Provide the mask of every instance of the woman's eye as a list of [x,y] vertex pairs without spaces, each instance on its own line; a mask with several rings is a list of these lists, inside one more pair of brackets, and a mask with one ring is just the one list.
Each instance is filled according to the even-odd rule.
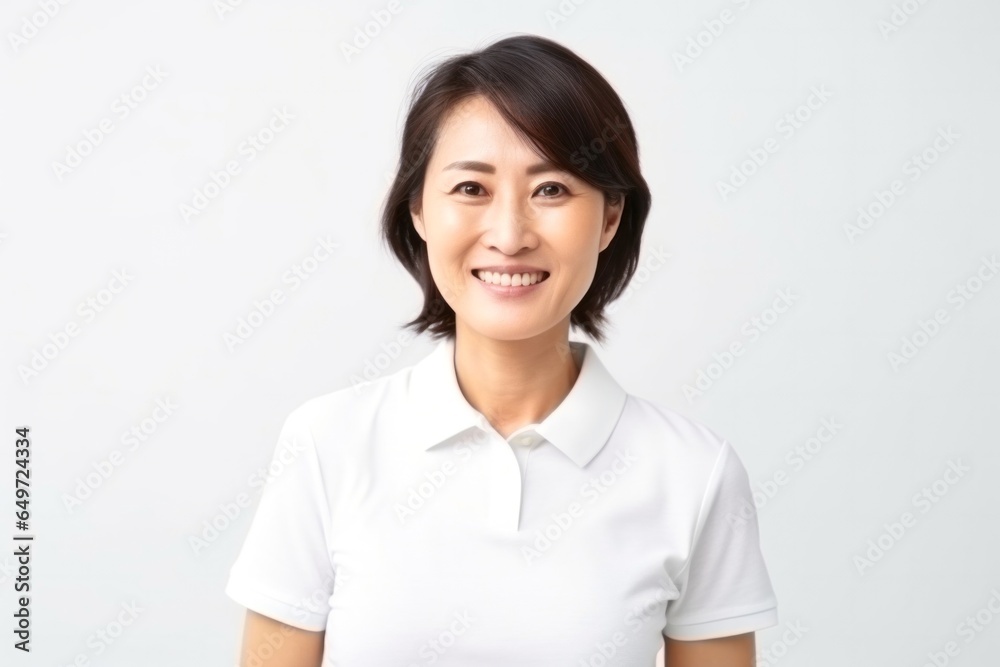
[[[456,186],[453,191],[468,196],[476,197],[482,195],[482,186],[476,183],[470,182],[465,182]],[[540,186],[536,192],[542,194],[544,198],[554,198],[565,193],[565,188],[560,184],[551,183]]]
[[481,186],[475,183],[467,182],[466,183],[462,183],[456,186],[455,190],[463,194],[471,196],[477,196],[476,190],[481,188]]

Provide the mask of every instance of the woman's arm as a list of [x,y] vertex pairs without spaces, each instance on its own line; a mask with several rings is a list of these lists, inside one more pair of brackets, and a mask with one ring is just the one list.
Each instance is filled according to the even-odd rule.
[[665,638],[665,667],[755,667],[755,632],[751,632],[738,635],[713,639],[693,641],[684,641]]
[[323,656],[325,632],[308,631],[293,627],[271,618],[248,609],[245,622],[240,663],[240,667],[321,667]]

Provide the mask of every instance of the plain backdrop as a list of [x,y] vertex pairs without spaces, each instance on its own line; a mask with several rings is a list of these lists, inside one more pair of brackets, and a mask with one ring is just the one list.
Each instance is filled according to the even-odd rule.
[[[419,312],[421,292],[378,242],[378,214],[395,163],[408,94],[418,72],[433,62],[516,33],[543,34],[573,49],[610,80],[631,113],[653,202],[643,241],[642,269],[612,315],[613,329],[598,353],[626,389],[701,421],[732,441],[749,472],[782,623],[757,635],[761,665],[993,664],[1000,651],[1000,496],[997,439],[1000,301],[998,208],[1000,6],[988,0],[916,0],[644,2],[411,1],[339,3],[288,1],[132,3],[16,0],[0,11],[0,166],[0,385],[2,397],[0,609],[4,622],[3,664],[68,665],[81,658],[106,666],[235,665],[244,611],[222,592],[259,496],[258,473],[269,463],[284,416],[306,399],[414,364],[432,349],[426,336],[394,347],[401,325]],[[14,651],[14,427],[31,428],[32,653]],[[277,290],[282,298],[264,317],[256,306]],[[322,241],[337,248],[318,261],[313,253]]]

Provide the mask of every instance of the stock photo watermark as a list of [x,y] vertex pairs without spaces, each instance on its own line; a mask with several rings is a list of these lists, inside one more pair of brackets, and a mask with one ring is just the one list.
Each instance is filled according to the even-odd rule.
[[[104,624],[89,635],[85,641],[86,646],[90,651],[82,651],[77,653],[71,662],[65,663],[65,667],[89,667],[91,660],[102,655],[121,639],[127,628],[131,627],[145,610],[134,601],[121,603],[121,609],[112,620]],[[59,667],[64,667],[62,662]]]
[[581,171],[585,171],[591,163],[595,161],[619,135],[628,130],[628,125],[616,116],[614,120],[604,118],[604,126],[600,136],[593,138],[589,143],[580,145],[570,156],[570,161]]
[[249,491],[241,491],[230,499],[219,504],[216,511],[210,518],[203,520],[198,534],[188,534],[188,544],[194,555],[198,555],[219,539],[244,513],[251,505],[254,499],[293,465],[307,448],[301,440],[295,437],[282,439],[276,448],[269,464],[266,468],[259,468],[249,475],[246,482]]
[[456,473],[458,469],[454,462],[449,460],[444,462],[437,470],[426,472],[421,483],[408,487],[405,503],[396,502],[393,507],[400,525],[403,525],[432,498],[436,495],[448,479]]
[[355,25],[352,41],[340,41],[340,50],[347,63],[351,63],[352,59],[360,55],[392,22],[395,16],[399,14],[403,8],[400,0],[389,0],[385,7],[370,11],[371,18],[362,25]]
[[[408,178],[416,171],[422,162],[429,159],[430,154],[434,147],[434,139],[433,136],[430,140],[417,146],[406,155],[401,155],[396,170],[384,172],[383,177],[386,186],[390,186],[397,177],[401,180]],[[467,104],[457,104],[448,111],[448,122],[453,124],[471,117],[473,107]]]
[[413,662],[409,663],[408,667],[418,667],[422,664],[427,665],[435,663],[454,646],[467,631],[472,627],[474,619],[470,617],[469,610],[452,613],[452,622],[435,636],[426,641],[419,650],[419,654],[422,659],[421,663]]
[[284,105],[281,109],[273,108],[272,115],[263,127],[247,136],[238,146],[236,151],[238,158],[230,159],[219,170],[210,170],[205,183],[200,187],[194,187],[190,202],[181,202],[178,206],[179,213],[185,224],[191,224],[194,217],[198,216],[233,183],[237,176],[242,173],[243,166],[255,160],[259,154],[266,150],[280,133],[284,132],[295,117]]
[[[738,14],[729,8],[723,8],[717,17],[702,21],[703,29],[688,38],[685,48],[681,51],[674,50],[672,56],[679,73],[683,73],[685,68],[691,65],[721,38],[727,27],[736,21]],[[753,0],[733,0],[732,4],[736,5],[739,10],[744,11],[752,4]]]
[[[883,531],[876,538],[868,540],[867,549],[853,557],[852,561],[859,574],[863,576],[891,550],[918,522],[919,516],[904,510],[895,521],[883,524]],[[948,466],[940,477],[913,495],[911,499],[912,506],[919,511],[921,515],[925,515],[945,497],[953,487],[960,482],[972,469],[962,463],[962,459],[948,460]]]
[[125,120],[163,81],[169,74],[161,70],[160,65],[148,66],[140,82],[115,98],[109,107],[114,117],[103,117],[95,127],[87,127],[82,132],[83,138],[75,143],[66,144],[63,162],[52,161],[52,169],[59,182],[63,182],[65,177],[83,164],[85,158],[94,152],[116,128],[116,117],[118,122]]
[[340,247],[340,244],[332,241],[329,234],[324,237],[318,237],[310,253],[300,260],[292,264],[281,276],[281,284],[288,286],[288,293],[281,287],[273,287],[263,298],[255,299],[248,314],[239,318],[234,329],[223,333],[223,341],[231,354],[250,339],[257,330],[276,313],[279,307],[286,302],[287,296],[296,291],[317,272],[320,267],[331,258],[334,250]]
[[[966,646],[972,643],[1000,614],[1000,590],[996,586],[989,591],[990,596],[983,605],[973,613],[968,615],[955,627],[954,634],[963,639]],[[940,649],[927,652],[927,659],[921,667],[946,667],[957,657],[961,654],[962,647],[956,640],[949,640]]]
[[8,31],[8,40],[14,53],[18,53],[28,42],[36,37],[45,26],[61,12],[62,7],[69,3],[69,0],[39,0],[38,5],[39,9],[27,16],[22,17],[18,32]]
[[417,339],[411,330],[403,330],[397,334],[396,338],[388,343],[380,344],[380,352],[373,357],[368,358],[364,361],[362,375],[354,374],[350,375],[350,382],[356,394],[360,393],[361,388],[383,375],[401,355],[403,350]]
[[[730,173],[727,181],[720,180],[716,181],[716,189],[724,203],[741,188],[747,184],[752,176],[756,174],[781,147],[781,140],[775,137],[768,137],[760,146],[747,149],[748,158],[739,163],[731,166]],[[829,100],[833,96],[824,84],[810,88],[810,93],[804,102],[791,111],[784,114],[774,124],[775,130],[786,140],[791,139]]]
[[578,7],[586,3],[588,0],[561,0],[555,8],[546,10],[544,14],[550,28],[555,29],[557,25],[566,22],[576,11]]
[[[290,637],[306,631],[285,623],[280,623],[278,628],[264,634],[257,646],[241,655],[239,660],[231,667],[265,667],[283,646]],[[329,609],[327,603],[334,590],[339,590],[343,577],[342,568],[338,567],[335,577],[326,577],[311,595],[300,598],[292,607],[291,612],[296,618],[304,623],[310,619],[310,614],[327,613]]]
[[[952,319],[946,307],[936,308],[931,316],[925,319],[918,317],[916,329],[913,333],[900,337],[900,348],[887,352],[887,360],[892,370],[898,373],[900,367],[910,363],[917,355],[924,348],[941,333],[943,329]],[[946,295],[946,303],[954,305],[953,311],[960,310],[981,292],[984,287],[1000,270],[1000,266],[994,254],[989,257],[984,257],[972,276],[956,284]]]
[[[853,245],[858,238],[870,230],[896,203],[906,192],[906,184],[903,179],[897,178],[892,180],[885,188],[874,190],[872,199],[866,204],[857,208],[854,223],[844,223],[843,228],[849,242]],[[915,182],[937,162],[939,158],[951,148],[961,136],[950,125],[946,128],[938,127],[936,136],[926,148],[904,161],[900,169],[911,183]]]
[[402,526],[421,509],[441,490],[445,483],[463,468],[465,464],[469,462],[474,454],[487,444],[490,435],[481,430],[477,429],[472,436],[457,444],[453,450],[456,454],[459,462],[449,459],[443,462],[437,469],[425,472],[422,481],[407,488],[404,502],[396,502],[393,507],[399,522]]
[[651,251],[641,262],[625,290],[619,298],[607,305],[606,310],[609,314],[613,314],[651,279],[654,273],[666,265],[666,260],[672,257],[671,253],[666,252],[661,245]]
[[888,40],[890,35],[898,31],[907,24],[912,17],[916,15],[919,11],[929,0],[903,0],[902,2],[893,4],[891,13],[888,18],[880,19],[877,23],[877,27],[884,40]]
[[789,652],[790,648],[798,644],[809,629],[802,625],[801,621],[785,622],[785,630],[780,638],[766,647],[759,649],[756,654],[756,667],[775,667]]
[[80,302],[76,309],[76,313],[83,320],[70,319],[55,332],[48,335],[48,340],[39,347],[31,350],[28,365],[20,364],[17,368],[18,375],[25,386],[53,363],[67,347],[71,341],[82,332],[83,326],[92,322],[114,302],[117,297],[134,278],[126,267],[112,272],[112,276],[105,287]]
[[796,445],[786,453],[785,461],[792,470],[780,468],[763,481],[755,484],[752,490],[752,502],[745,500],[738,511],[727,513],[726,520],[731,527],[744,527],[752,517],[777,496],[778,492],[790,482],[794,474],[800,471],[811,461],[817,458],[827,445],[832,442],[845,426],[832,416],[823,418],[817,431],[802,443]]
[[298,628],[281,622],[276,629],[266,633],[257,644],[256,648],[247,651],[233,667],[264,667],[267,663],[285,643],[289,637],[303,631]]
[[[743,355],[746,350],[743,339],[736,339],[728,347],[720,352],[713,353],[712,360],[703,368],[698,369],[694,385],[686,384],[681,388],[690,405],[697,398],[703,396],[735,363],[736,359]],[[798,298],[789,288],[778,291],[771,305],[747,320],[739,328],[740,333],[748,339],[748,343],[755,342],[777,322],[783,314],[787,313]]]
[[228,14],[234,11],[239,7],[243,5],[244,0],[214,0],[213,7],[219,20],[223,21]]
[[528,565],[539,558],[566,534],[586,512],[587,508],[603,497],[639,459],[629,450],[617,450],[614,459],[607,469],[598,476],[592,477],[579,488],[579,495],[588,501],[587,506],[578,501],[571,501],[564,511],[549,514],[551,521],[542,528],[535,529],[530,547],[522,544],[521,553]]
[[111,478],[114,473],[126,460],[126,452],[134,452],[158,430],[161,424],[165,423],[179,406],[169,397],[156,398],[156,405],[147,417],[143,419],[122,434],[120,440],[125,450],[113,449],[108,456],[91,464],[93,470],[83,477],[77,477],[72,492],[62,494],[62,501],[69,515],[77,509]]
[[[404,349],[418,338],[409,330],[404,330],[397,333],[394,341],[380,344],[381,353],[376,354],[374,358],[367,358],[363,365],[362,377],[355,374],[350,375],[350,381],[355,394],[359,394],[374,381],[386,373],[401,355]],[[436,317],[447,309],[447,298],[455,296],[449,287],[443,285],[439,288],[444,291],[432,304],[429,309],[429,315]]]
[[592,651],[584,658],[576,663],[585,667],[599,667],[615,663],[608,661],[613,661],[620,650],[651,620],[659,625],[662,620],[668,601],[678,598],[678,591],[668,579],[669,587],[659,586],[652,595],[646,596],[642,603],[634,606],[626,612],[623,618],[622,625],[631,630],[631,634],[621,630],[617,630],[602,640],[595,642]]

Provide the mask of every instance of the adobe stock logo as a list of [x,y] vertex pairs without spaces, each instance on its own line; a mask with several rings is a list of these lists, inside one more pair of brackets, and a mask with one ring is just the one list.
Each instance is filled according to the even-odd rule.
[[877,26],[884,40],[888,40],[891,34],[899,31],[929,0],[903,0],[902,3],[893,4],[891,13],[888,20],[882,19],[878,21]]
[[59,14],[62,6],[67,4],[70,0],[41,0],[38,4],[40,10],[22,18],[19,33],[8,32],[8,40],[12,49],[16,53],[32,39],[38,35],[39,31],[47,25],[55,16]]
[[[712,46],[713,46],[726,30],[726,26],[735,22],[738,16],[730,9],[724,8],[719,12],[718,17],[703,21],[704,29],[699,31],[693,36],[688,37],[686,46],[683,52],[674,51],[672,56],[679,73],[683,73],[684,69],[692,64]],[[753,0],[732,0],[734,4],[741,10],[746,10],[751,4]]]
[[821,418],[820,426],[803,443],[797,444],[786,453],[785,460],[791,470],[779,468],[761,482],[755,484],[752,493],[752,501],[744,499],[739,509],[726,515],[726,520],[730,527],[739,530],[745,527],[769,501],[773,500],[781,490],[791,482],[797,472],[801,471],[807,463],[817,458],[821,453],[836,437],[845,426],[834,416]]
[[161,425],[165,423],[179,406],[168,396],[155,398],[155,407],[142,419],[127,431],[122,432],[120,441],[126,450],[113,449],[106,457],[91,463],[92,470],[84,476],[78,476],[73,491],[63,494],[62,500],[67,512],[71,514],[93,496],[96,491],[109,480],[128,457],[127,452],[134,452],[154,435]]
[[92,659],[102,655],[121,639],[127,628],[131,627],[143,612],[145,612],[145,608],[139,606],[134,600],[130,602],[121,602],[119,611],[115,615],[113,619],[103,624],[87,636],[85,644],[89,651],[84,650],[77,653],[72,661],[67,663],[67,667],[85,667],[90,665]]
[[[895,178],[883,189],[872,190],[872,198],[864,205],[857,208],[854,222],[844,223],[843,229],[848,241],[852,244],[876,225],[906,193],[906,184],[903,179]],[[938,127],[936,136],[921,152],[913,154],[901,165],[900,169],[910,182],[916,182],[947,152],[956,144],[961,135],[955,132],[952,125]]]
[[237,147],[237,155],[246,159],[230,159],[218,170],[210,170],[207,179],[201,187],[192,188],[192,199],[178,204],[178,211],[185,224],[192,224],[192,218],[199,216],[216,199],[228,188],[242,171],[244,165],[256,159],[258,155],[264,152],[277,136],[287,129],[296,116],[283,107],[272,107],[272,114],[266,123],[255,132],[246,136]]
[[234,329],[223,333],[223,341],[231,353],[250,339],[259,328],[274,315],[279,307],[286,302],[288,295],[295,292],[331,258],[334,250],[340,247],[339,243],[333,242],[329,234],[323,237],[318,237],[310,253],[299,261],[294,263],[282,274],[281,283],[290,286],[287,293],[280,287],[274,287],[261,299],[254,299],[252,307],[245,317],[239,318]]
[[226,15],[236,10],[236,8],[242,5],[243,0],[215,0],[213,7],[220,21],[223,21],[226,17]]
[[[782,145],[780,139],[773,136],[766,139],[760,146],[751,148],[746,151],[748,157],[739,163],[731,166],[728,180],[716,180],[716,189],[722,201],[726,202],[756,174],[768,161],[771,155],[777,153]],[[832,92],[827,89],[825,84],[810,87],[810,93],[806,99],[792,110],[787,112],[774,123],[775,130],[786,140],[792,139],[818,111],[824,107],[833,96]]]
[[526,544],[521,546],[521,554],[529,565],[547,551],[569,531],[586,512],[587,508],[603,497],[636,463],[639,459],[628,449],[616,451],[614,461],[598,476],[593,476],[580,487],[579,495],[588,499],[588,506],[578,501],[571,502],[564,511],[550,514],[551,522],[541,528],[536,529],[533,534],[534,540],[530,545]]
[[[66,145],[63,162],[52,161],[52,171],[61,184],[66,177],[83,164],[85,158],[94,152],[116,128],[116,121],[111,117],[103,117],[95,127],[88,127],[81,132],[83,139]],[[161,69],[159,64],[145,67],[145,73],[139,82],[122,93],[110,103],[109,108],[119,122],[127,118],[159,87],[169,74]]]
[[[926,319],[917,319],[917,328],[911,334],[900,337],[901,344],[898,350],[892,350],[887,353],[888,362],[894,372],[898,372],[901,366],[908,364],[941,333],[944,327],[951,321],[948,308],[936,308],[931,316]],[[983,256],[974,274],[957,284],[946,294],[946,302],[955,305],[953,310],[957,312],[973,299],[1000,270],[1000,266],[995,253],[988,257]]]
[[299,458],[308,448],[300,438],[293,437],[280,439],[267,468],[259,468],[248,476],[246,485],[254,491],[242,491],[229,499],[217,505],[218,510],[208,519],[203,520],[198,532],[188,535],[188,544],[195,557],[207,549],[221,537],[240,517],[245,515],[244,510],[250,507],[258,494],[262,494],[269,485],[276,483],[292,484],[297,480],[281,480],[283,476],[296,465]]
[[416,667],[420,664],[430,665],[438,660],[454,645],[460,641],[460,637],[466,633],[476,620],[472,617],[467,609],[452,613],[452,622],[435,636],[428,639],[419,649],[419,654],[422,659],[422,663],[411,662],[407,667]]
[[405,348],[411,344],[416,338],[413,332],[408,330],[403,330],[397,334],[396,338],[388,343],[383,342],[380,346],[381,351],[374,356],[366,359],[363,365],[362,376],[355,373],[350,376],[350,381],[356,395],[360,393],[363,388],[383,374],[399,357]]
[[671,253],[666,252],[660,244],[656,249],[651,250],[641,262],[625,290],[618,299],[606,305],[606,312],[613,314],[651,279],[654,273],[666,265],[666,260],[672,257]]
[[[852,561],[858,572],[862,576],[884,558],[887,553],[903,538],[908,531],[917,525],[919,517],[908,511],[902,511],[896,520],[883,524],[884,531],[875,538],[868,540],[867,549],[853,557]],[[911,504],[923,514],[927,513],[945,497],[972,469],[959,459],[948,460],[948,466],[938,478],[912,495]]]
[[584,4],[587,0],[561,0],[555,10],[551,9],[545,11],[545,16],[551,29],[555,29],[557,25],[566,22],[576,11],[577,7]]
[[385,8],[370,11],[371,19],[362,26],[355,26],[354,34],[352,42],[341,41],[340,49],[347,63],[351,62],[352,58],[359,56],[364,49],[390,25],[395,15],[402,11],[399,0],[389,0]]
[[[682,390],[689,403],[692,404],[696,398],[703,396],[708,390],[732,368],[738,358],[747,351],[742,339],[733,340],[723,351],[713,353],[712,360],[703,368],[698,368],[695,383],[683,385]],[[739,328],[740,333],[749,339],[747,343],[756,341],[778,321],[782,315],[788,312],[798,298],[790,289],[783,289],[778,291],[771,305],[745,321]]]
[[[972,613],[968,614],[955,628],[955,635],[963,638],[966,645],[971,644],[996,618],[1000,617],[1000,590],[994,586],[989,592],[991,596],[984,604]],[[939,650],[927,652],[927,659],[921,667],[946,667],[951,663],[952,659],[960,655],[962,648],[957,641],[949,640]]]
[[106,287],[79,302],[75,312],[82,318],[82,323],[73,318],[68,321],[58,330],[48,335],[48,341],[31,350],[31,355],[28,365],[20,364],[17,368],[18,375],[25,386],[54,362],[68,346],[71,341],[83,331],[83,326],[93,321],[117,299],[119,294],[130,284],[134,277],[127,268],[113,271]]

